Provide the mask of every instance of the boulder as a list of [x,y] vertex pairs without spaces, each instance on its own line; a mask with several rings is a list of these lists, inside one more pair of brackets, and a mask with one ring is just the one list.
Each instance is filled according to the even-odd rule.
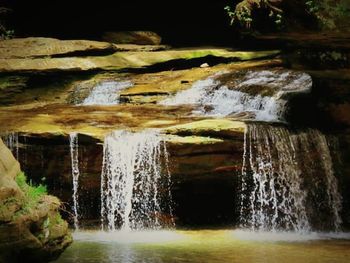
[[26,183],[24,175],[20,173],[20,166],[9,150],[0,139],[0,262],[23,262],[23,256],[25,256],[27,262],[37,262],[48,261],[57,257],[72,241],[68,228],[68,224],[61,217],[58,211],[61,205],[60,201],[55,197],[44,194],[43,192],[39,195],[38,189]]
[[147,45],[159,45],[161,42],[161,38],[157,33],[149,31],[123,31],[121,32],[105,32],[102,37],[104,41],[113,43],[118,44],[128,44]]

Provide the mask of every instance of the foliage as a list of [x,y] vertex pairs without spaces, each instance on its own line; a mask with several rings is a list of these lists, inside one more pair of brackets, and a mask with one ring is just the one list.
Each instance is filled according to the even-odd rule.
[[322,28],[330,29],[334,29],[339,26],[344,26],[344,22],[349,22],[350,16],[350,2],[347,0],[332,1],[330,0],[307,0],[305,3],[307,10],[307,12],[317,18]]
[[47,190],[46,186],[39,184],[38,186],[34,186],[31,181],[27,182],[27,178],[23,172],[21,172],[15,177],[16,182],[25,195],[25,199],[26,201],[23,207],[23,210],[27,210],[35,206],[43,196],[47,194]]
[[241,8],[243,9],[235,10],[233,11],[231,7],[230,6],[226,6],[225,9],[231,19],[231,25],[237,22],[242,26],[246,28],[250,28],[251,27],[252,19],[250,10],[246,7]]
[[[264,14],[267,19],[274,22],[275,29],[283,29],[288,25],[295,23],[295,18],[292,14],[304,14],[304,17],[309,17],[310,21],[317,21],[317,24],[323,29],[334,29],[344,27],[344,28],[348,27],[350,19],[350,0],[300,0],[296,1],[290,0],[282,0],[278,1],[272,0],[242,0],[233,6],[226,6],[225,9],[231,20],[231,24],[239,25],[241,28],[250,30],[265,26],[271,26],[271,24],[264,25],[261,21],[257,21],[256,13]],[[288,17],[284,16],[288,13]]]
[[250,30],[253,26],[253,12],[260,9],[265,11],[266,17],[274,22],[276,28],[281,29],[283,26],[283,11],[279,8],[275,6],[268,0],[243,0],[234,7],[228,6],[224,8],[231,20],[230,25],[237,24],[244,29]]

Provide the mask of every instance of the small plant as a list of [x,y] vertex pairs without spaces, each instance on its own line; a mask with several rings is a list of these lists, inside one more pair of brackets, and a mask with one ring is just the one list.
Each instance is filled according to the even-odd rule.
[[15,33],[14,30],[3,30],[5,31],[1,34],[0,39],[5,40],[14,38]]
[[11,9],[4,7],[0,7],[0,40],[4,40],[13,38],[14,36],[14,30],[11,30],[7,29],[2,18],[2,17],[7,15],[7,14],[11,12]]
[[39,184],[38,186],[34,186],[31,181],[27,182],[27,178],[23,172],[21,172],[15,177],[16,182],[25,195],[25,203],[23,207],[23,210],[27,210],[35,206],[41,198],[43,196],[47,194],[47,189],[45,185]]

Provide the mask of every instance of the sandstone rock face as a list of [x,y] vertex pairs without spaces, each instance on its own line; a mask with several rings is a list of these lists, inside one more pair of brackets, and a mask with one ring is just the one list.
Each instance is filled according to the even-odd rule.
[[147,45],[159,45],[161,42],[161,38],[157,33],[149,31],[124,31],[122,32],[105,32],[103,35],[102,39],[105,41],[117,44],[128,44]]
[[[146,67],[175,60],[187,60],[203,58],[207,56],[212,56],[224,59],[237,60],[248,60],[273,56],[279,53],[278,51],[236,52],[230,49],[216,48],[208,48],[206,49],[193,49],[175,50],[152,52],[135,51],[131,52],[117,52],[111,55],[78,57],[74,56],[69,57],[50,57],[24,58],[0,58],[0,72],[12,73],[17,72],[48,73],[70,71],[75,72],[93,70],[117,70]],[[17,51],[8,51],[10,53]]]
[[0,139],[0,262],[23,262],[23,256],[26,255],[26,261],[30,262],[38,260],[43,261],[52,259],[58,256],[72,241],[71,236],[68,230],[68,226],[66,222],[62,220],[58,211],[61,205],[60,201],[55,197],[46,195],[38,196],[38,200],[34,200],[33,194],[28,194],[27,190],[32,192],[32,187],[23,182],[20,186],[15,180],[19,176],[20,170],[19,164]]
[[73,54],[77,54],[82,56],[87,55],[94,53],[114,53],[115,49],[113,45],[109,43],[95,41],[83,40],[61,40],[50,38],[29,37],[31,38],[22,38],[6,40],[0,42],[0,59],[21,58],[38,58],[56,56],[64,57],[65,56],[72,56]]

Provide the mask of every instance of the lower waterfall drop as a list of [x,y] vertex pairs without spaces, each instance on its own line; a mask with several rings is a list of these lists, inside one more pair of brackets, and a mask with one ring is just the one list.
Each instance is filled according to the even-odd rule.
[[[311,198],[316,200],[319,195],[322,195],[323,199],[314,204],[316,208],[313,212],[313,217],[320,217],[321,214],[327,214],[321,219],[322,223],[322,227],[327,230],[336,231],[340,231],[342,222],[341,216],[342,204],[342,198],[338,188],[338,181],[335,175],[331,154],[328,145],[326,137],[319,130],[310,130],[293,137],[295,143],[298,147],[299,151],[306,153],[299,157],[299,165],[303,164],[303,169],[309,172],[308,184],[313,185],[313,189],[311,189],[309,194]],[[313,159],[317,158],[316,161]]]
[[[240,219],[242,227],[254,230],[271,231],[285,230],[305,233],[318,228],[318,230],[339,230],[341,222],[340,214],[341,206],[341,198],[338,191],[337,180],[334,174],[332,161],[325,136],[316,130],[293,134],[283,127],[274,127],[263,125],[249,124],[244,137],[244,148],[242,172],[242,182],[240,200]],[[316,222],[317,214],[325,210],[329,211],[328,224]],[[317,199],[322,192],[327,193],[322,195],[322,200],[326,200],[327,205],[319,207]],[[319,185],[320,189],[316,189],[315,185]]]
[[[105,137],[103,164],[101,179],[101,212],[102,228],[111,231],[118,229],[121,224],[121,230],[158,229],[162,227],[161,217],[167,212],[172,219],[171,212],[170,177],[167,167],[167,152],[162,138],[156,130],[148,130],[136,133],[125,131],[116,131]],[[163,205],[163,201],[166,201],[167,205]]]
[[73,202],[74,224],[75,229],[78,230],[79,228],[79,209],[78,194],[79,178],[80,174],[79,167],[79,163],[78,152],[79,154],[78,134],[76,133],[70,133],[69,136],[70,148],[71,164],[72,174],[73,192],[72,196]]

